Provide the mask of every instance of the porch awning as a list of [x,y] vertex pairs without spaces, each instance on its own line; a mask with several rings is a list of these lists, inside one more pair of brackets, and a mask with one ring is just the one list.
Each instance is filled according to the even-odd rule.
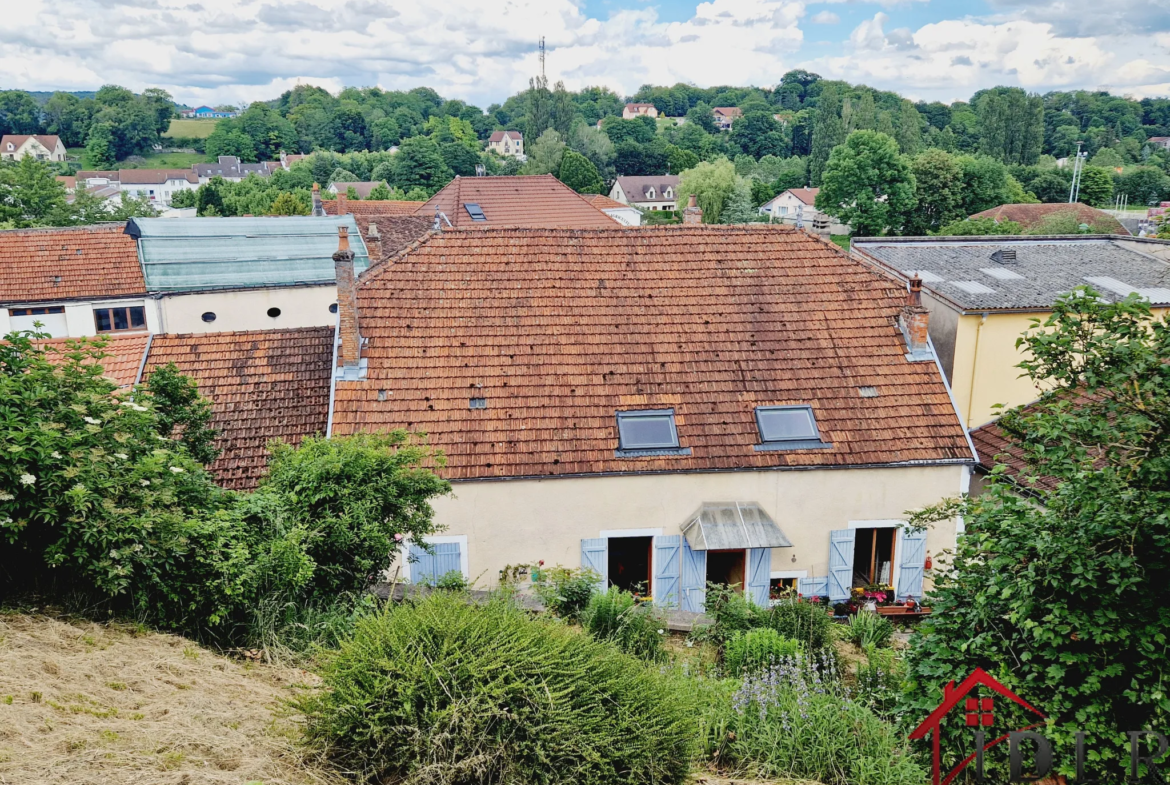
[[696,551],[784,547],[793,547],[791,542],[757,502],[716,502],[705,503],[682,525],[682,531],[691,549]]

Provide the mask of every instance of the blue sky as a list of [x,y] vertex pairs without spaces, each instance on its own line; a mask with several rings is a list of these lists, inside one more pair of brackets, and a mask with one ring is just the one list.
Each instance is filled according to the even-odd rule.
[[496,0],[445,0],[441,3],[395,0],[23,0],[7,4],[0,42],[0,88],[82,90],[114,82],[135,89],[158,85],[186,103],[239,103],[270,98],[299,83],[317,84],[335,91],[348,84],[400,89],[424,85],[484,107],[523,88],[537,70],[536,41],[547,38],[549,77],[574,88],[600,84],[627,95],[643,84],[775,84],[786,70],[798,68],[927,100],[963,100],[979,89],[1006,83],[1039,92],[1055,89],[1102,88],[1136,97],[1170,95],[1170,0],[726,0]]

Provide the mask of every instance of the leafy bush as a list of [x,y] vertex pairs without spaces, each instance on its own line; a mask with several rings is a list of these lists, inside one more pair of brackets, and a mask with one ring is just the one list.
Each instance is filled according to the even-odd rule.
[[540,569],[540,581],[536,586],[536,590],[546,607],[559,617],[574,621],[578,620],[582,612],[597,591],[598,575],[590,570],[571,569],[558,566],[548,570]]
[[736,635],[757,626],[761,626],[761,618],[760,609],[748,600],[743,593],[722,584],[708,583],[705,602],[705,613],[715,622],[706,632],[716,643],[722,644]]
[[594,594],[582,615],[582,625],[595,639],[613,642],[624,651],[649,661],[661,660],[664,656],[662,645],[663,623],[653,612],[651,606],[640,602],[630,593],[611,586],[607,592]]
[[530,617],[512,605],[498,600],[476,606],[457,594],[439,593],[359,619],[352,637],[325,660],[322,672],[326,689],[301,700],[308,737],[334,761],[364,781],[418,783],[578,783],[681,782],[687,773],[693,730],[691,706],[669,677],[565,625]]
[[827,612],[824,604],[795,598],[781,600],[770,608],[761,610],[759,616],[759,624],[775,630],[783,636],[800,642],[808,653],[822,652],[832,650],[834,635],[834,624]]
[[721,766],[749,777],[811,779],[830,785],[919,785],[928,780],[928,773],[900,745],[899,735],[865,706],[849,697],[838,679],[831,659],[803,657],[790,659],[767,670],[746,676],[733,695],[709,691],[712,702],[701,722],[704,755]]
[[728,674],[735,676],[770,668],[785,659],[794,657],[800,653],[800,645],[797,641],[783,637],[772,628],[758,628],[739,633],[725,645],[724,660]]
[[468,582],[460,570],[452,570],[445,573],[437,578],[434,585],[436,589],[451,591],[466,591],[469,587]]
[[894,629],[893,624],[883,616],[875,612],[862,610],[850,618],[847,638],[859,647],[869,647],[880,648],[889,646]]

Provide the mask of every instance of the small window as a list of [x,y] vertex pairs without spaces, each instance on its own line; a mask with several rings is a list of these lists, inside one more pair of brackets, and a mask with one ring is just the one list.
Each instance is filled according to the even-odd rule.
[[37,315],[64,314],[64,306],[51,306],[49,307],[23,308],[19,309],[9,309],[9,316],[26,316]]
[[673,410],[652,410],[617,412],[617,420],[619,440],[618,454],[673,453],[690,454],[689,449],[684,450],[680,448]]
[[336,314],[338,311],[338,303],[333,303],[328,307],[329,313]]
[[473,221],[480,222],[487,221],[486,217],[479,204],[475,203],[465,203],[464,207]]
[[276,307],[272,307],[267,310],[267,315],[272,318],[278,318],[281,314],[281,309]]
[[130,331],[145,328],[145,309],[141,306],[133,307],[103,308],[94,310],[95,325],[97,333]]
[[487,403],[486,398],[479,397],[481,398],[469,398],[469,409],[487,409]]
[[757,407],[755,412],[762,445],[757,445],[755,449],[801,449],[832,446],[822,441],[811,407],[806,405],[774,406]]
[[204,312],[201,316],[202,321],[209,323],[216,321],[217,315],[213,312],[208,312]]

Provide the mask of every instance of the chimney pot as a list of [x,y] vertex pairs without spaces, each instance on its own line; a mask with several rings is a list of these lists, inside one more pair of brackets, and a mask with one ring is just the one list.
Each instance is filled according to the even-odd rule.
[[929,312],[922,304],[921,293],[922,281],[916,274],[910,281],[906,304],[903,308],[900,320],[908,351],[907,357],[910,361],[932,359],[929,343]]
[[338,313],[338,328],[340,343],[338,354],[339,365],[345,368],[357,369],[360,364],[360,351],[361,341],[358,320],[354,263],[355,254],[350,248],[347,226],[338,227],[339,241],[338,250],[333,254],[337,291]]
[[312,215],[317,216],[325,216],[320,195],[320,187],[318,183],[314,183],[312,187]]
[[338,214],[339,216],[347,214],[347,195],[344,193],[338,193],[337,197],[338,209]]
[[685,225],[702,224],[702,210],[697,204],[697,198],[695,194],[689,194],[688,205],[683,212],[683,222]]
[[911,279],[909,283],[908,305],[913,306],[921,306],[922,302],[921,298],[922,280],[916,273]]
[[376,223],[370,222],[366,238],[371,256],[371,265],[382,260],[382,244],[379,230]]

